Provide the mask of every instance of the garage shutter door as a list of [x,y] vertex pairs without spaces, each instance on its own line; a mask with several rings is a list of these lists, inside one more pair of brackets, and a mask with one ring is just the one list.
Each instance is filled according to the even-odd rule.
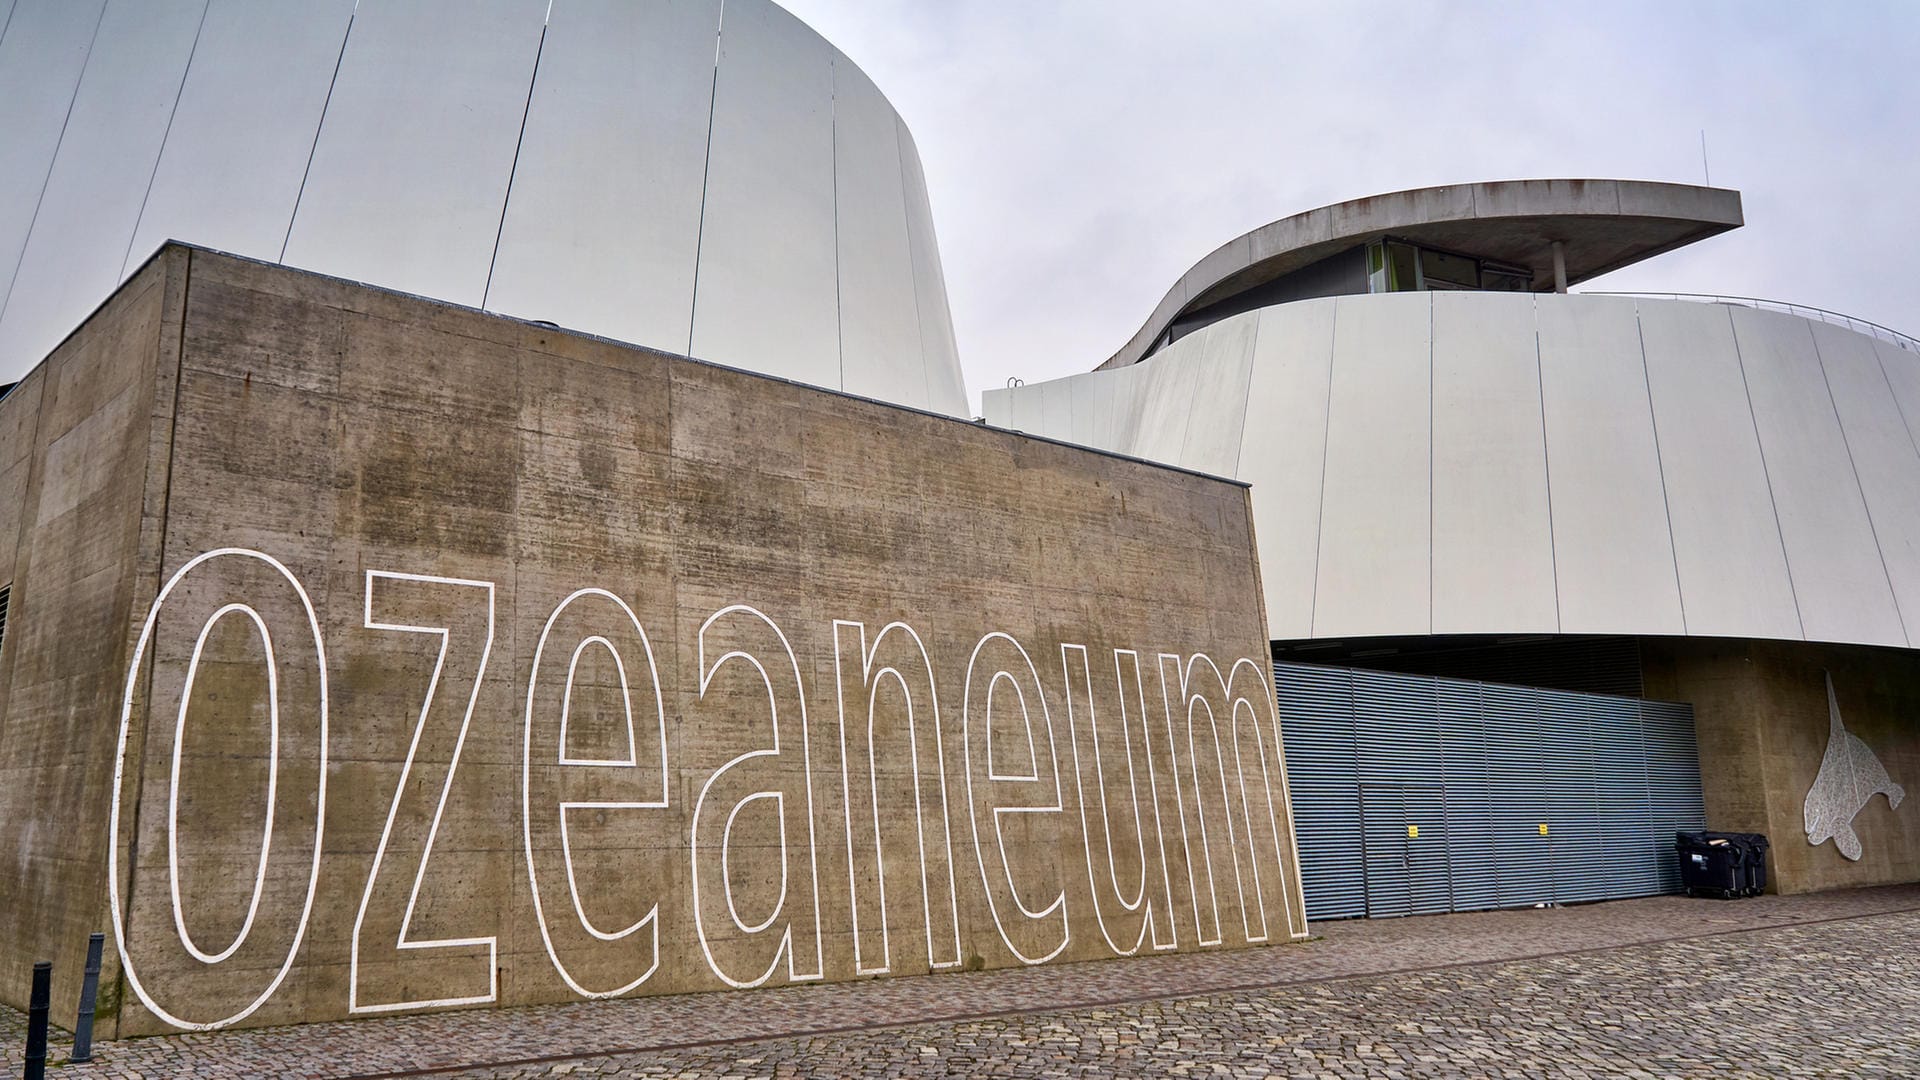
[[1283,663],[1275,670],[1308,915],[1312,919],[1413,914],[1623,898],[1679,891],[1672,833],[1705,825],[1690,705],[1423,676]]

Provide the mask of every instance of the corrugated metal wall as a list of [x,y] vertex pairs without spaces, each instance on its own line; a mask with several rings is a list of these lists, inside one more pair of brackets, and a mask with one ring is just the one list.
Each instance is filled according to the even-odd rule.
[[1611,899],[1679,891],[1672,850],[1675,830],[1704,828],[1704,810],[1690,705],[1365,670],[1281,663],[1275,673],[1309,919],[1374,917]]

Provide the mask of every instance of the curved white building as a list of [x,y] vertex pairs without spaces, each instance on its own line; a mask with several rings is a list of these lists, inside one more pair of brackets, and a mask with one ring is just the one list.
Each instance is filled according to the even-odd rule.
[[[1272,636],[1286,640],[1412,635],[1561,634],[1689,635],[1920,646],[1920,463],[1909,426],[1920,418],[1920,353],[1897,337],[1741,303],[1540,292],[1523,247],[1551,256],[1549,243],[1515,239],[1514,216],[1556,234],[1646,233],[1647,223],[1576,204],[1565,185],[1488,184],[1388,197],[1402,207],[1463,193],[1525,212],[1453,222],[1454,245],[1522,270],[1511,292],[1439,288],[1369,293],[1361,262],[1385,234],[1407,249],[1436,250],[1422,221],[1365,222],[1317,242],[1352,255],[1357,292],[1247,307],[1248,288],[1196,305],[1169,301],[1128,348],[1098,372],[987,394],[990,422],[1251,482]],[[1690,233],[1739,216],[1709,202],[1730,192],[1680,188],[1689,213],[1719,210]],[[1621,243],[1606,259],[1616,265],[1668,244],[1652,236]],[[1170,330],[1188,332],[1134,363],[1125,358]],[[1651,203],[1668,185],[1607,184]],[[1188,277],[1249,273],[1204,262]],[[1314,212],[1352,225],[1358,212]]]
[[876,86],[838,50],[768,0],[327,0],[268,4],[231,0],[0,0],[0,382],[17,381],[168,238],[953,415],[967,412],[923,175],[911,134]]
[[[1488,183],[1403,192],[1331,206],[1275,222],[1221,246],[1184,275],[1130,342],[1094,372],[985,394],[990,423],[1249,482],[1275,659],[1686,701],[1695,708],[1708,823],[1774,835],[1776,868],[1789,889],[1920,877],[1920,828],[1898,806],[1848,806],[1876,839],[1842,856],[1799,822],[1835,729],[1852,733],[1910,785],[1920,781],[1920,342],[1879,326],[1791,305],[1721,297],[1567,294],[1568,285],[1743,224],[1737,192],[1666,184],[1591,180]],[[1396,772],[1444,719],[1448,689],[1410,683],[1394,708],[1361,702],[1358,674],[1350,698],[1282,682],[1283,709],[1325,710],[1337,739],[1301,720],[1294,788],[1297,802],[1341,756],[1352,769],[1355,730],[1389,748],[1359,764],[1359,787],[1427,783],[1433,771]],[[1593,793],[1636,765],[1584,756],[1603,733],[1570,728],[1538,751],[1575,753],[1589,819],[1606,809]],[[1322,789],[1329,823],[1363,817],[1352,781]],[[1321,880],[1345,880],[1360,870],[1328,861]],[[1356,857],[1344,832],[1323,858]],[[1474,723],[1456,731],[1493,740]]]

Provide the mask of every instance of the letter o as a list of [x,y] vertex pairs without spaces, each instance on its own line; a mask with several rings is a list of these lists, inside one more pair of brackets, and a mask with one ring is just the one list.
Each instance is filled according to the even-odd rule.
[[[114,763],[113,788],[109,820],[108,877],[110,915],[123,974],[141,1003],[158,1018],[180,1029],[198,1031],[218,1029],[237,1022],[252,1014],[272,996],[289,973],[307,928],[317,888],[326,810],[327,739],[327,690],[324,646],[314,604],[295,575],[281,562],[261,552],[239,548],[221,548],[198,555],[179,568],[163,586],[149,610],[130,661],[122,705]],[[120,822],[128,740],[138,678],[161,611],[171,593],[195,568],[228,556],[266,564],[291,586],[301,603],[314,642],[318,692],[318,761],[312,860],[303,907],[288,952],[270,982],[246,1008],[210,1023],[184,1020],[161,1006],[141,983],[128,948],[119,882]],[[227,605],[215,612],[200,629],[192,663],[197,665],[200,649],[213,623],[234,610],[243,610],[254,619],[266,648],[269,668],[273,758],[269,799],[277,782],[279,755],[277,660],[263,620],[250,607]],[[220,963],[240,947],[253,923],[262,890],[257,881],[245,923],[230,948],[209,957],[186,939],[184,923],[176,909],[175,926],[189,952],[204,963]],[[176,726],[176,740],[183,728],[192,685],[189,677]],[[171,806],[169,818],[169,875],[177,900],[177,870],[173,867]],[[270,832],[264,832],[258,870],[263,880],[270,848]],[[170,785],[170,804],[177,795],[178,768],[177,757]]]

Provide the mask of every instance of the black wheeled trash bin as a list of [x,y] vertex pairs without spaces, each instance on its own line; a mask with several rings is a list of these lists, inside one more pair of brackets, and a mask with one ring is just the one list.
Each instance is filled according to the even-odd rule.
[[1770,845],[1766,836],[1762,834],[1737,834],[1744,849],[1744,880],[1746,896],[1757,896],[1764,893],[1767,879],[1766,858]]
[[1746,895],[1745,846],[1721,835],[1699,832],[1676,832],[1676,850],[1684,890],[1689,897],[1709,896],[1731,899]]

